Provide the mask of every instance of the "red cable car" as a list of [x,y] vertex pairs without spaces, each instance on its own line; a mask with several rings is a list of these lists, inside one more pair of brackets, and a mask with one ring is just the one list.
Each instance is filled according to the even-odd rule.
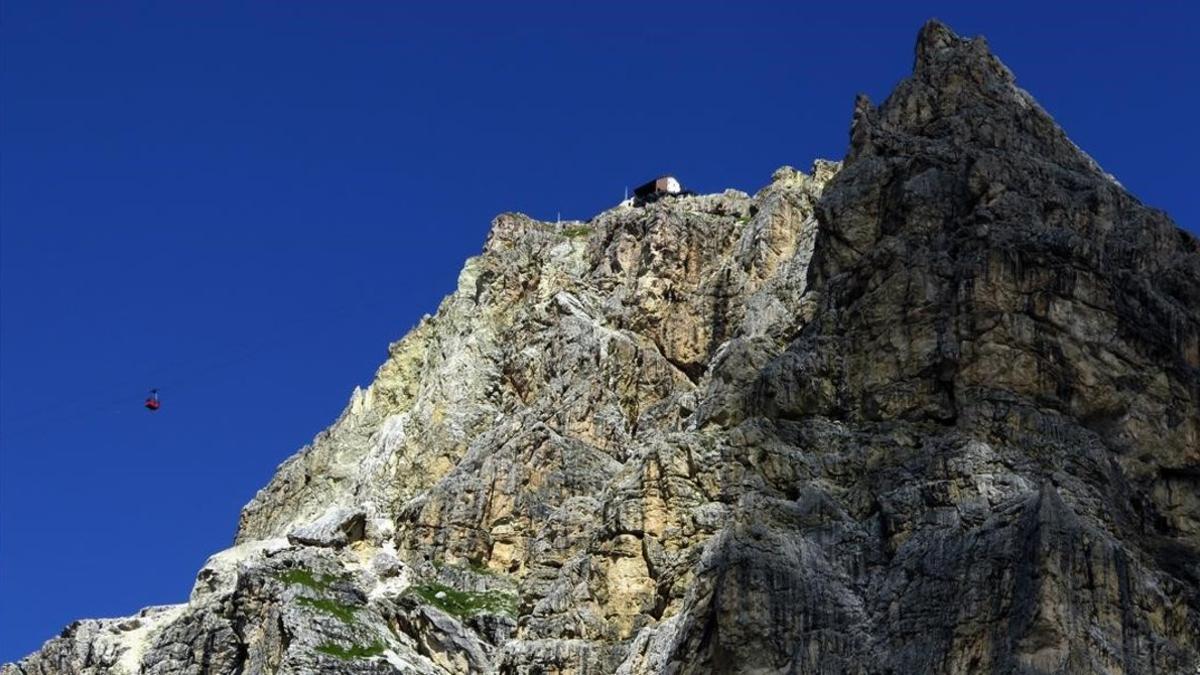
[[157,411],[161,406],[158,396],[158,389],[151,389],[144,403],[144,407],[151,411]]

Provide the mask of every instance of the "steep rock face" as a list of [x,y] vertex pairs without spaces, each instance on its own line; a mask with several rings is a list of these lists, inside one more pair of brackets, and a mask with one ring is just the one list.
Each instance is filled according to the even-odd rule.
[[335,424],[287,462],[242,513],[236,545],[205,564],[188,604],[147,610],[129,619],[78,622],[7,673],[697,673],[724,672],[857,673],[1181,673],[1200,665],[1200,245],[1162,214],[1142,206],[1073,145],[978,39],[965,41],[934,21],[919,35],[914,73],[879,108],[859,99],[845,164],[818,162],[807,175],[785,167],[754,197],[734,192],[614,208],[585,223],[544,224],[514,213],[498,217],[481,256],[467,262],[455,293],[390,350],[388,360]]
[[1197,376],[1200,293],[1197,243],[1161,214],[1141,206],[1070,142],[979,40],[963,41],[935,22],[921,31],[914,72],[878,110],[862,99],[857,106],[850,154],[817,208],[820,227],[810,278],[817,311],[792,344],[761,371],[753,393],[761,418],[746,421],[795,455],[788,463],[805,469],[800,485],[776,484],[780,499],[745,505],[696,585],[703,618],[674,654],[699,671],[757,667],[802,672],[1184,672],[1196,664],[1198,467],[1200,463],[1200,380]]

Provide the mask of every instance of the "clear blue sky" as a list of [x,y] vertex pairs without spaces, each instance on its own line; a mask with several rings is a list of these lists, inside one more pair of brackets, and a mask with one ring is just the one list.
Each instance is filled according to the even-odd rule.
[[[478,252],[493,214],[514,209],[542,218],[586,218],[620,200],[624,187],[669,170],[696,191],[755,190],[783,163],[806,167],[814,157],[840,158],[846,146],[853,96],[863,90],[878,102],[910,68],[915,31],[935,15],[963,34],[986,34],[997,52],[1076,141],[1138,196],[1194,231],[1198,222],[1197,11],[1186,3],[1146,3],[1122,11],[1107,3],[598,3],[595,9],[486,3],[433,10],[433,3],[251,2],[8,2],[2,5],[0,151],[0,662],[22,656],[76,618],[128,614],[145,605],[183,601],[204,558],[230,543],[239,509],[286,458],[335,418],[354,386],[367,383],[387,348],[450,290],[463,259]],[[153,416],[140,408],[141,396],[152,385],[163,388],[164,409]]]

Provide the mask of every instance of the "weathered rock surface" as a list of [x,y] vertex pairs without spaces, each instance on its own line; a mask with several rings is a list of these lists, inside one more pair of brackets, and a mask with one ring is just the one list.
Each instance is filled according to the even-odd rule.
[[296,545],[332,547],[341,547],[353,542],[362,540],[365,536],[365,513],[361,510],[353,510],[342,507],[332,507],[314,522],[295,527],[287,535],[289,542]]
[[761,192],[668,198],[640,207],[617,207],[583,223],[545,224],[514,213],[497,217],[483,253],[467,262],[455,293],[392,349],[371,386],[354,394],[343,416],[281,469],[242,513],[236,544],[203,567],[188,603],[120,619],[79,622],[3,674],[68,673],[961,673],[1191,673],[1200,665],[1200,244],[1160,213],[1140,204],[1071,142],[979,39],[965,41],[933,21],[919,35],[914,72],[879,108],[859,99],[845,163],[817,162],[808,174],[784,167]]

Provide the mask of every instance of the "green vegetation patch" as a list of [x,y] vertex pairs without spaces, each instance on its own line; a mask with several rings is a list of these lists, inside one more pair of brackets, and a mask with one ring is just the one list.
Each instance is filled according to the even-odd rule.
[[324,612],[334,616],[347,624],[353,624],[355,620],[355,613],[359,608],[353,606],[342,604],[332,600],[324,599],[316,599],[302,596],[295,599],[297,602],[304,605]]
[[517,599],[514,594],[501,591],[489,591],[481,593],[462,591],[437,583],[414,585],[410,590],[427,603],[457,617],[465,617],[480,613],[504,614],[515,617],[517,610]]
[[343,647],[339,645],[331,643],[327,643],[317,646],[316,650],[323,653],[345,660],[368,658],[380,655],[385,651],[385,646],[382,642],[376,641],[369,645],[353,645],[349,647]]
[[325,574],[315,575],[308,570],[300,568],[294,568],[276,574],[277,579],[288,585],[301,585],[317,591],[327,591],[332,584],[345,578],[344,576],[329,575]]
[[562,235],[569,238],[574,238],[588,236],[594,231],[592,227],[582,226],[575,226],[564,228],[561,232]]

